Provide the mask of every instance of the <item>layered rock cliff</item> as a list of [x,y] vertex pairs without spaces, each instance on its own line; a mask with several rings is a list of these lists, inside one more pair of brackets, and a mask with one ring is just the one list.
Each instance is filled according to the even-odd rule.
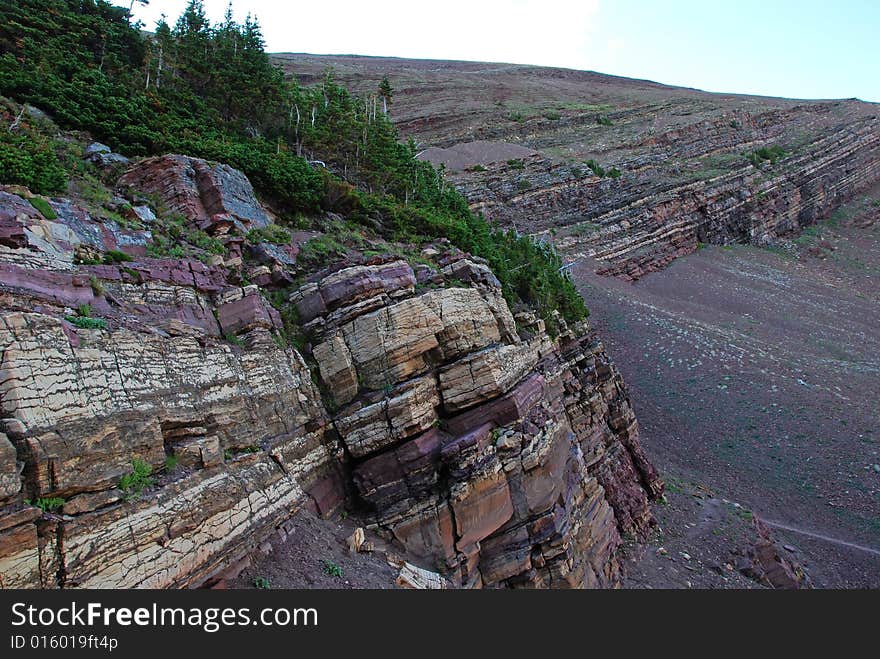
[[[99,214],[78,198],[36,198],[23,188],[5,187],[0,197],[0,587],[180,587],[204,584],[263,543],[285,539],[285,522],[304,505],[326,516],[346,506],[363,509],[381,532],[415,561],[463,586],[613,586],[619,573],[616,552],[622,533],[641,534],[652,524],[648,502],[663,486],[638,444],[638,427],[621,378],[588,324],[566,327],[552,339],[539,319],[524,311],[513,316],[487,266],[444,242],[427,245],[412,263],[391,254],[348,259],[308,276],[296,266],[297,242],[245,244],[242,233],[272,223],[241,172],[180,156],[135,162],[122,177],[113,205],[120,212]],[[159,213],[172,209],[191,231],[204,231],[224,245],[224,255],[147,256]],[[297,347],[288,343],[289,317],[296,317]]]
[[571,261],[587,258],[598,273],[635,279],[697,249],[700,243],[768,245],[830,215],[835,209],[880,178],[880,108],[856,100],[806,101],[703,92],[582,71],[486,63],[278,54],[277,61],[304,80],[316,79],[329,66],[352,88],[368,94],[386,75],[396,91],[391,113],[403,133],[422,144],[421,157],[448,168],[455,186],[467,197],[472,208],[499,224],[548,239]]
[[[837,207],[880,179],[880,121],[870,116],[825,131],[776,162],[751,163],[733,150],[770,144],[771,131],[761,122],[754,122],[750,130],[726,125],[660,135],[655,154],[668,154],[658,162],[622,162],[623,174],[617,178],[596,176],[586,168],[574,169],[538,155],[527,159],[517,171],[505,163],[492,167],[488,175],[461,173],[458,183],[474,208],[502,223],[525,227],[553,238],[558,248],[570,258],[589,257],[599,262],[599,273],[636,279],[682,255],[695,251],[700,243],[769,245],[779,237],[792,235],[832,213]],[[702,158],[709,164],[672,178],[659,170],[670,155]],[[786,117],[773,112],[774,121],[786,122]],[[711,170],[713,157],[724,166]],[[769,128],[778,128],[779,124],[768,123]]]

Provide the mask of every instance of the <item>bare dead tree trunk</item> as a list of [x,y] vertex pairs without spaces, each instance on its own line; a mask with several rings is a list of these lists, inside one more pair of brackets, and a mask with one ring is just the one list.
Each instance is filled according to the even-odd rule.
[[159,49],[159,55],[157,67],[156,86],[157,91],[160,87],[160,80],[164,65],[164,49],[160,44]]
[[25,112],[26,106],[23,105],[19,113],[16,118],[8,128],[8,132],[12,132],[18,128],[22,120],[23,116]]

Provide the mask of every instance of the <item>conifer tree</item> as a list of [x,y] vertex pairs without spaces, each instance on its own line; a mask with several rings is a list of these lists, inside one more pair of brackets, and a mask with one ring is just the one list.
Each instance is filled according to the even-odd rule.
[[390,82],[386,74],[383,78],[379,85],[379,95],[382,99],[383,103],[383,114],[387,115],[388,111],[388,105],[392,102],[393,96],[393,90]]

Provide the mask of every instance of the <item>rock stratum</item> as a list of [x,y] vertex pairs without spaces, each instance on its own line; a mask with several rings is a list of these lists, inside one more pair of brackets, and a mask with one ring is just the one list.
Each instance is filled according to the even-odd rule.
[[417,140],[424,149],[421,157],[446,166],[455,185],[486,218],[551,240],[570,261],[585,259],[599,273],[635,280],[706,244],[749,244],[766,246],[814,224],[880,178],[880,108],[857,100],[809,101],[710,93],[589,72],[518,65],[341,56],[282,54],[275,59],[305,82],[316,80],[331,66],[337,78],[361,93],[373,93],[384,75],[396,90],[390,112],[402,133]]
[[[392,254],[337,263],[305,278],[295,268],[298,244],[247,243],[240,234],[273,222],[243,174],[231,168],[177,155],[128,163],[116,190],[119,210],[138,222],[98,215],[79,198],[35,198],[27,189],[5,186],[0,194],[0,586],[6,588],[159,588],[210,585],[244,557],[286,539],[291,517],[304,507],[329,517],[346,506],[362,509],[373,527],[415,563],[465,587],[605,587],[617,584],[621,536],[644,534],[653,522],[648,503],[662,492],[662,482],[643,453],[626,387],[596,335],[585,322],[550,337],[541,320],[529,313],[513,315],[487,265],[441,241],[424,248],[415,266]],[[155,206],[159,203],[181,216],[184,225],[224,241],[227,256],[168,258],[147,257]],[[283,339],[278,293],[295,312],[302,334],[296,348]],[[151,473],[137,488],[130,482],[138,462],[150,465]]]

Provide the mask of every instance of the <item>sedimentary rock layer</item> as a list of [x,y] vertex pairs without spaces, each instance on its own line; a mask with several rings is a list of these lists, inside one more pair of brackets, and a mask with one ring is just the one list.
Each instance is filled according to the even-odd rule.
[[[441,242],[424,251],[416,268],[394,255],[332,266],[293,290],[282,287],[293,279],[291,251],[255,245],[260,261],[243,263],[241,252],[210,261],[146,258],[149,230],[123,228],[113,221],[97,219],[71,199],[46,200],[56,215],[51,221],[27,201],[28,191],[9,188],[0,193],[0,587],[181,587],[209,582],[242,557],[283,531],[285,522],[303,505],[330,516],[345,503],[364,507],[380,531],[415,563],[444,573],[459,586],[614,586],[618,571],[616,552],[622,532],[642,533],[652,523],[648,502],[663,486],[639,447],[637,426],[623,383],[589,326],[565,327],[557,339],[549,337],[542,321],[525,312],[514,318],[488,266]],[[132,164],[125,187],[136,185],[141,170],[166,204],[189,199],[178,208],[198,227],[205,183],[177,174],[191,161],[172,158]],[[300,350],[288,346],[276,303],[285,289],[305,337]],[[111,248],[126,251],[130,262],[83,265]],[[242,267],[259,284],[242,285]],[[235,190],[248,190],[234,170]]]

